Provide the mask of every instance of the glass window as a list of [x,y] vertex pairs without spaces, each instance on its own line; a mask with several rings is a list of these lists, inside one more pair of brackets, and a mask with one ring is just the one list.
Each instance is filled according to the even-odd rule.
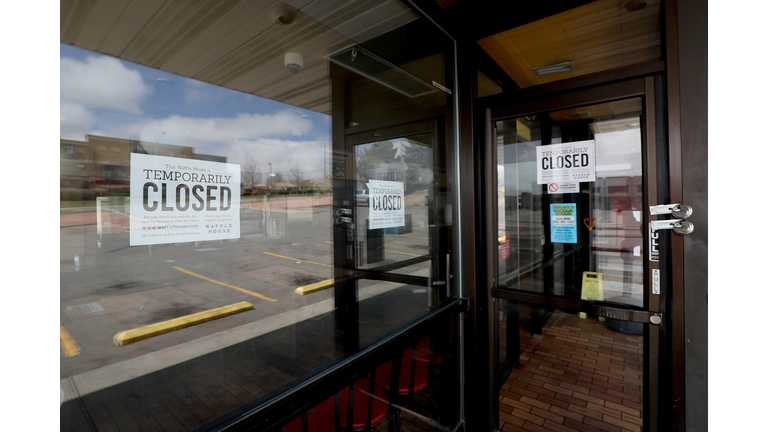
[[[603,300],[638,306],[643,305],[642,152],[642,139],[640,130],[641,98],[624,100],[496,122],[498,160],[499,268],[500,286],[575,299],[584,299],[584,288],[595,278]],[[542,154],[549,147],[560,152],[557,144],[579,143],[592,148],[584,163],[594,172],[594,181],[540,181],[548,162],[554,165],[565,162],[562,156],[549,157]],[[568,154],[570,147],[563,147],[561,154]]]
[[[399,1],[359,2],[353,6],[289,1],[281,2],[129,3],[114,10],[98,3],[82,8],[62,6],[60,61],[60,287],[62,430],[83,430],[89,422],[95,429],[212,430],[355,356],[395,332],[430,315],[459,296],[451,275],[453,176],[453,41]],[[453,423],[454,418],[427,414],[429,421]]]

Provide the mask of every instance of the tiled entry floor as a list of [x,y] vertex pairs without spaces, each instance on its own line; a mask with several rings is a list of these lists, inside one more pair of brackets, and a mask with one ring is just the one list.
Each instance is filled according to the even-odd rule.
[[581,431],[642,432],[642,336],[627,335],[610,330],[605,323],[593,318],[581,319],[575,315],[556,310],[541,331],[535,338],[520,325],[520,366],[513,371],[500,390],[500,431]]

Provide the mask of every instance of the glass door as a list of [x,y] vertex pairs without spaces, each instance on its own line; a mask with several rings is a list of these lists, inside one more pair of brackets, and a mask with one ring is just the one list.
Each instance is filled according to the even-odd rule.
[[[338,295],[345,291],[351,291],[358,302],[370,303],[377,313],[385,312],[388,321],[408,322],[441,306],[453,296],[449,273],[451,230],[450,181],[446,174],[444,149],[438,143],[438,119],[385,128],[348,135],[346,141],[354,165],[347,184],[345,201],[352,205],[336,212],[335,224],[344,234],[339,245],[347,252],[344,271],[348,276],[337,281]],[[361,328],[359,344],[367,344]]]
[[644,97],[634,97],[561,109],[492,119],[492,150],[495,154],[497,223],[493,235],[497,245],[497,284],[491,294],[498,299],[499,429],[637,431],[648,430],[646,410],[649,356],[645,354],[651,317],[657,315],[649,310],[645,267],[646,252],[644,162]]
[[[498,197],[499,287],[574,299],[585,299],[582,287],[584,277],[600,277],[602,300],[641,307],[643,302],[642,259],[642,175],[641,98],[593,106],[495,121],[498,158]],[[601,110],[619,114],[599,117]],[[583,181],[575,176],[583,176],[592,181]]]

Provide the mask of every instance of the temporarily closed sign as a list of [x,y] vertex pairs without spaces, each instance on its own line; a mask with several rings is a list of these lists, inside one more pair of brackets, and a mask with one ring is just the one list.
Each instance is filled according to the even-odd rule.
[[555,144],[536,147],[537,161],[537,183],[541,184],[590,182],[595,181],[595,147],[594,140],[585,141],[562,144]]
[[369,229],[375,229],[405,226],[404,209],[405,211],[404,190],[404,182],[370,180],[367,184],[370,196],[369,203]]
[[133,153],[131,157],[130,210],[130,246],[240,238],[240,165]]

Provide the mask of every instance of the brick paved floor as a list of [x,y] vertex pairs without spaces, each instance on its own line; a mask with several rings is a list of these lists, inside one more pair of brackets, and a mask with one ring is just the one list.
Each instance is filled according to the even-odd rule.
[[[577,431],[640,432],[642,428],[642,336],[626,335],[609,330],[605,323],[592,318],[584,319],[556,310],[543,328],[542,334],[534,338],[521,324],[520,336],[521,354],[519,367],[513,371],[500,390],[500,430],[505,431]],[[521,322],[525,318],[521,310]]]

